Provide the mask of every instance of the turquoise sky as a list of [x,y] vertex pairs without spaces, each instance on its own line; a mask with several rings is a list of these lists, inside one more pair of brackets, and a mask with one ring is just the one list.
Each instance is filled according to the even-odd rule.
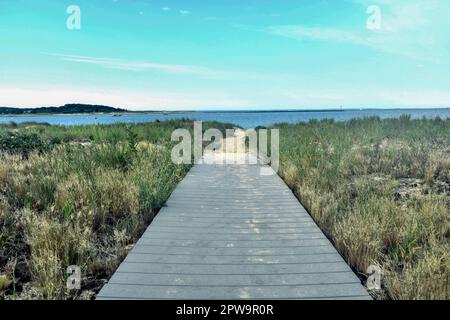
[[[0,106],[30,106],[59,105],[73,102],[103,104],[136,109],[257,109],[387,107],[450,107],[450,0],[253,0],[154,0],[150,1],[118,0],[0,0]],[[65,24],[70,15],[66,12],[68,5],[77,5],[81,11],[81,30],[69,30]],[[368,5],[377,5],[381,14],[380,29],[371,30],[366,27]]]

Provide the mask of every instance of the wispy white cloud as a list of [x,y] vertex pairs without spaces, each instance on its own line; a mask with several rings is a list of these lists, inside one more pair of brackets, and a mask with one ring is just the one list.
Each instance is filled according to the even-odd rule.
[[209,76],[215,74],[215,71],[205,67],[185,65],[173,64],[165,64],[141,61],[134,61],[101,57],[94,57],[73,55],[52,54],[64,61],[79,63],[91,64],[113,69],[136,71],[146,71],[153,70],[173,74],[184,74],[204,76]]
[[190,11],[186,10],[180,10],[179,13],[183,15],[186,15],[190,14]]
[[301,40],[306,39],[362,46],[388,53],[396,54],[415,59],[439,62],[449,55],[450,38],[447,36],[450,25],[448,18],[448,12],[450,8],[450,1],[430,0],[426,1],[416,0],[400,0],[396,1],[376,0],[347,0],[360,6],[361,14],[366,14],[366,6],[374,4],[380,6],[382,21],[380,30],[367,30],[364,23],[353,28],[321,27],[313,27],[301,25],[281,25],[269,27],[265,30],[271,34]]
[[59,54],[53,53],[49,55],[54,56],[63,61],[75,63],[88,64],[105,68],[134,72],[150,72],[148,71],[158,72],[175,75],[180,75],[191,76],[215,80],[260,80],[264,79],[272,81],[274,76],[260,72],[248,72],[241,70],[234,70],[230,69],[226,70],[193,65],[169,64],[151,62],[147,61],[139,61],[109,58],[105,57],[95,57],[76,55]]
[[275,26],[267,28],[267,29],[271,34],[283,36],[292,38],[297,39],[311,39],[327,41],[331,41],[341,43],[349,43],[363,45],[370,45],[370,42],[366,39],[355,33],[351,31],[336,29],[332,28],[312,27],[306,27],[298,25],[289,25],[285,26]]
[[238,70],[233,70],[230,68],[226,70],[222,69],[218,69],[195,65],[171,64],[150,62],[148,61],[138,61],[108,58],[104,57],[96,57],[73,55],[51,53],[50,55],[54,56],[63,61],[86,64],[97,66],[104,68],[135,72],[160,72],[171,75],[191,76],[214,80],[231,81],[244,80],[263,81],[261,80],[273,81],[275,76],[261,72],[242,71],[242,69]]

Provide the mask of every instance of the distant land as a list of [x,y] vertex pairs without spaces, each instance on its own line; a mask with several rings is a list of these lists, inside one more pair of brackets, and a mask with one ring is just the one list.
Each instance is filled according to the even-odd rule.
[[28,108],[1,107],[0,108],[0,115],[24,115],[47,114],[72,114],[95,113],[120,113],[129,112],[128,110],[117,108],[101,105],[79,104],[68,104],[58,107],[50,107]]
[[334,112],[371,111],[418,110],[426,110],[437,109],[448,110],[448,107],[432,108],[409,107],[401,108],[341,108],[307,109],[252,109],[248,110],[242,109],[207,109],[175,110],[140,110],[138,111],[102,105],[98,105],[73,103],[72,103],[57,107],[42,107],[28,108],[6,107],[0,107],[0,116],[22,116],[45,115],[96,114],[94,113],[113,114],[119,114],[123,113],[134,114],[176,114],[199,113],[274,113],[272,112],[283,113],[300,112],[304,113],[315,112]]

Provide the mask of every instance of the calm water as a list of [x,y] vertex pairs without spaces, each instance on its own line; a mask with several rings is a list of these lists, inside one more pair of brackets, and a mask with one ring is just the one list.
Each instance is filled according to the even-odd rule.
[[131,123],[152,122],[157,120],[161,120],[187,118],[204,121],[217,121],[233,123],[244,128],[251,128],[261,125],[267,126],[275,123],[286,122],[290,123],[305,122],[311,119],[319,119],[332,118],[339,121],[372,116],[378,116],[381,118],[396,118],[403,114],[408,114],[413,118],[420,118],[424,117],[431,118],[440,117],[444,119],[450,118],[450,108],[446,109],[422,109],[368,110],[325,111],[303,112],[299,111],[289,112],[205,112],[170,114],[128,114],[119,116],[107,115],[64,115],[17,117],[0,117],[0,122],[7,122],[11,121],[20,122],[32,121],[63,125],[94,124],[107,124],[120,122]]

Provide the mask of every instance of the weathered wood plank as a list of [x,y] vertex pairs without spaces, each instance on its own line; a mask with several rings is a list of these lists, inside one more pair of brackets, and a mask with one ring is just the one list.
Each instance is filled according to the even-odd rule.
[[272,286],[293,285],[322,284],[359,283],[359,281],[353,274],[346,272],[333,272],[325,274],[324,273],[300,274],[283,274],[279,275],[275,274],[251,275],[179,275],[175,277],[173,275],[126,273],[117,273],[112,283],[117,284],[153,285],[164,286],[258,286],[269,284]]
[[102,296],[107,297],[114,297],[134,299],[158,299],[162,298],[167,299],[201,299],[207,297],[210,299],[283,299],[295,297],[299,299],[316,298],[334,298],[352,296],[363,296],[367,294],[359,283],[341,283],[337,284],[313,284],[298,286],[293,285],[279,286],[268,285],[256,286],[180,286],[127,285],[123,284],[114,284],[106,285],[102,291]]
[[140,245],[136,245],[133,250],[133,253],[148,253],[172,255],[205,255],[210,256],[214,255],[221,256],[246,255],[252,256],[267,255],[301,255],[314,254],[335,253],[336,251],[333,246],[329,245],[317,246],[293,247],[257,248],[225,248],[203,247],[180,247],[160,246]]
[[232,247],[241,248],[250,248],[248,247],[259,248],[284,247],[310,246],[317,245],[315,246],[325,245],[329,242],[326,238],[314,239],[290,240],[248,240],[244,241],[228,240],[230,241],[222,240],[209,240],[205,239],[201,240],[172,239],[154,239],[142,238],[136,243],[144,245],[159,245],[191,247],[217,247],[228,248]]
[[223,264],[219,265],[215,264],[205,265],[187,264],[183,264],[129,263],[122,263],[117,271],[127,273],[149,273],[172,274],[176,275],[183,274],[213,274],[217,275],[228,274],[287,274],[320,273],[343,272],[351,272],[347,265],[342,261],[337,262],[323,263],[287,264],[257,264],[227,265]]
[[167,263],[208,265],[212,264],[223,265],[264,264],[303,264],[325,262],[340,262],[341,258],[339,254],[335,253],[331,253],[310,255],[289,255],[279,256],[275,255],[271,256],[251,256],[243,255],[227,256],[225,263],[223,257],[219,256],[191,255],[181,255],[149,254],[133,253],[132,251],[126,258],[124,262],[127,263],[143,263]]
[[286,234],[282,233],[266,234],[249,233],[241,234],[236,233],[228,234],[220,233],[216,234],[210,233],[190,233],[164,232],[158,231],[158,232],[146,234],[143,238],[151,240],[153,239],[162,240],[166,239],[171,240],[207,240],[216,241],[220,240],[232,242],[243,241],[264,241],[287,240],[320,239],[324,236],[316,231],[308,233],[292,233]]

